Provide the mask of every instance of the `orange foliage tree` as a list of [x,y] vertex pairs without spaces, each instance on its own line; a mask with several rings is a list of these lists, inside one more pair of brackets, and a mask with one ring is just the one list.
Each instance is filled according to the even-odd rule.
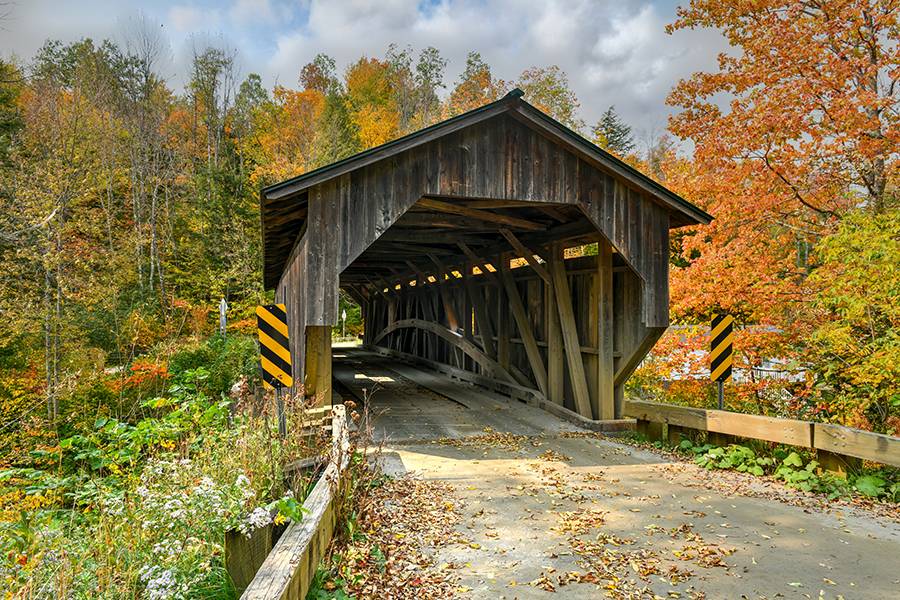
[[711,226],[679,233],[675,239],[672,284],[673,317],[677,320],[703,322],[719,309],[734,314],[742,325],[754,325],[739,334],[742,367],[759,366],[767,357],[794,360],[799,367],[816,371],[816,356],[805,353],[805,341],[821,323],[823,313],[812,308],[817,290],[808,277],[824,260],[816,251],[821,241],[834,233],[846,215],[859,211],[880,215],[897,204],[894,189],[898,128],[898,2],[871,0],[800,1],[751,0],[723,3],[710,0],[694,0],[668,29],[716,28],[736,51],[720,55],[717,71],[697,73],[675,86],[667,101],[681,110],[669,120],[671,132],[694,145],[693,161],[670,156],[664,167],[667,185],[708,210],[716,217]]
[[350,107],[353,120],[358,129],[359,139],[363,147],[367,148],[382,144],[398,136],[400,115],[396,99],[392,93],[392,82],[390,66],[386,61],[364,57],[349,67],[346,76],[347,100]]

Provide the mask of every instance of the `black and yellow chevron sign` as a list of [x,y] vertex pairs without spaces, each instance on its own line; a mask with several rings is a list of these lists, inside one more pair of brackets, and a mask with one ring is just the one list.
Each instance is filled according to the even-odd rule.
[[272,305],[261,305],[256,308],[260,349],[260,360],[263,382],[268,389],[291,387],[293,383],[292,374],[292,365],[289,347],[289,338],[287,322],[287,316],[284,303]]
[[712,320],[711,327],[710,362],[711,380],[717,382],[730,380],[732,373],[733,349],[733,327],[734,319],[731,315],[722,314],[714,316]]

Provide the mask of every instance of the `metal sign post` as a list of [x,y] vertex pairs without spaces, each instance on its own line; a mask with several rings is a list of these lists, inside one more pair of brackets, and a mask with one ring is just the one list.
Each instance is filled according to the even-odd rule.
[[342,324],[342,338],[346,337],[345,330],[345,323],[347,315],[346,310],[347,309],[343,309],[342,312],[341,316]]
[[278,416],[279,434],[283,439],[286,435],[286,419],[282,392],[283,388],[289,388],[293,385],[291,356],[289,346],[289,340],[286,309],[284,304],[258,306],[256,310],[258,327],[261,372],[264,386],[275,391],[276,405]]
[[721,411],[724,407],[724,382],[731,379],[732,373],[733,351],[733,327],[734,319],[731,315],[720,314],[714,316],[711,323],[710,340],[710,370],[711,380],[717,383],[718,399],[718,407]]
[[226,300],[222,298],[219,304],[219,318],[220,334],[224,340],[226,336],[227,324],[227,312],[228,306]]

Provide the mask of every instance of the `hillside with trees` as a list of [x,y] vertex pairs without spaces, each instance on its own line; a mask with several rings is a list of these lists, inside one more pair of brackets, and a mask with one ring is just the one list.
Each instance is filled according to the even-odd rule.
[[[629,384],[633,396],[695,406],[713,407],[716,389],[704,378],[709,319],[720,311],[736,316],[736,383],[728,387],[726,405],[732,410],[829,422],[900,435],[900,206],[897,190],[900,135],[900,25],[896,3],[859,0],[834,3],[730,3],[694,0],[669,29],[712,28],[721,31],[735,51],[719,60],[719,69],[682,80],[671,92],[669,131],[651,138],[640,123],[625,123],[611,105],[597,123],[586,123],[566,73],[555,65],[535,65],[507,82],[474,50],[455,80],[439,48],[412,49],[393,44],[379,56],[362,56],[341,68],[327,52],[312,57],[290,84],[267,87],[259,75],[241,73],[228,46],[196,44],[186,84],[179,90],[160,74],[167,41],[146,22],[117,42],[86,39],[71,43],[48,40],[32,58],[0,61],[0,448],[0,520],[8,543],[0,563],[0,586],[47,598],[57,594],[124,596],[162,581],[154,565],[175,565],[180,584],[215,595],[228,587],[218,552],[222,532],[250,508],[290,500],[264,464],[253,463],[247,448],[302,456],[305,450],[273,444],[263,410],[234,423],[235,413],[255,402],[255,306],[272,298],[262,287],[259,188],[322,166],[495,100],[518,86],[526,100],[715,216],[710,226],[674,230],[671,248],[671,328]],[[115,520],[126,494],[142,494],[149,512],[177,486],[207,486],[222,515],[188,550],[153,550],[161,541]],[[33,550],[38,529],[63,566],[54,572]],[[84,547],[64,548],[51,538],[67,528],[80,530]],[[116,554],[98,551],[89,540],[128,539],[128,548]],[[227,337],[216,335],[218,302],[223,297],[230,306]],[[359,308],[343,298],[351,334],[359,330]],[[184,507],[182,528],[213,505]],[[181,469],[173,451],[195,457]],[[44,588],[31,587],[40,572]]]

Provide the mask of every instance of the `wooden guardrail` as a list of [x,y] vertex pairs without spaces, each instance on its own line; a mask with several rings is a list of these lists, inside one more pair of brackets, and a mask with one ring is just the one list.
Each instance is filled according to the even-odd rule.
[[345,408],[342,404],[332,407],[332,447],[329,462],[321,477],[303,503],[306,512],[301,522],[290,524],[273,548],[242,595],[241,600],[304,600],[317,568],[333,535],[336,524],[335,500],[339,486],[343,485],[346,468],[349,462],[348,428]]
[[670,442],[675,443],[692,430],[707,431],[713,443],[721,444],[728,443],[731,437],[755,439],[815,449],[821,466],[832,470],[843,471],[849,466],[856,466],[860,460],[867,460],[900,468],[900,438],[837,425],[671,405],[639,401],[626,401],[624,405],[625,414],[636,419],[636,429],[652,439],[663,439],[662,425],[667,425],[667,436]]

